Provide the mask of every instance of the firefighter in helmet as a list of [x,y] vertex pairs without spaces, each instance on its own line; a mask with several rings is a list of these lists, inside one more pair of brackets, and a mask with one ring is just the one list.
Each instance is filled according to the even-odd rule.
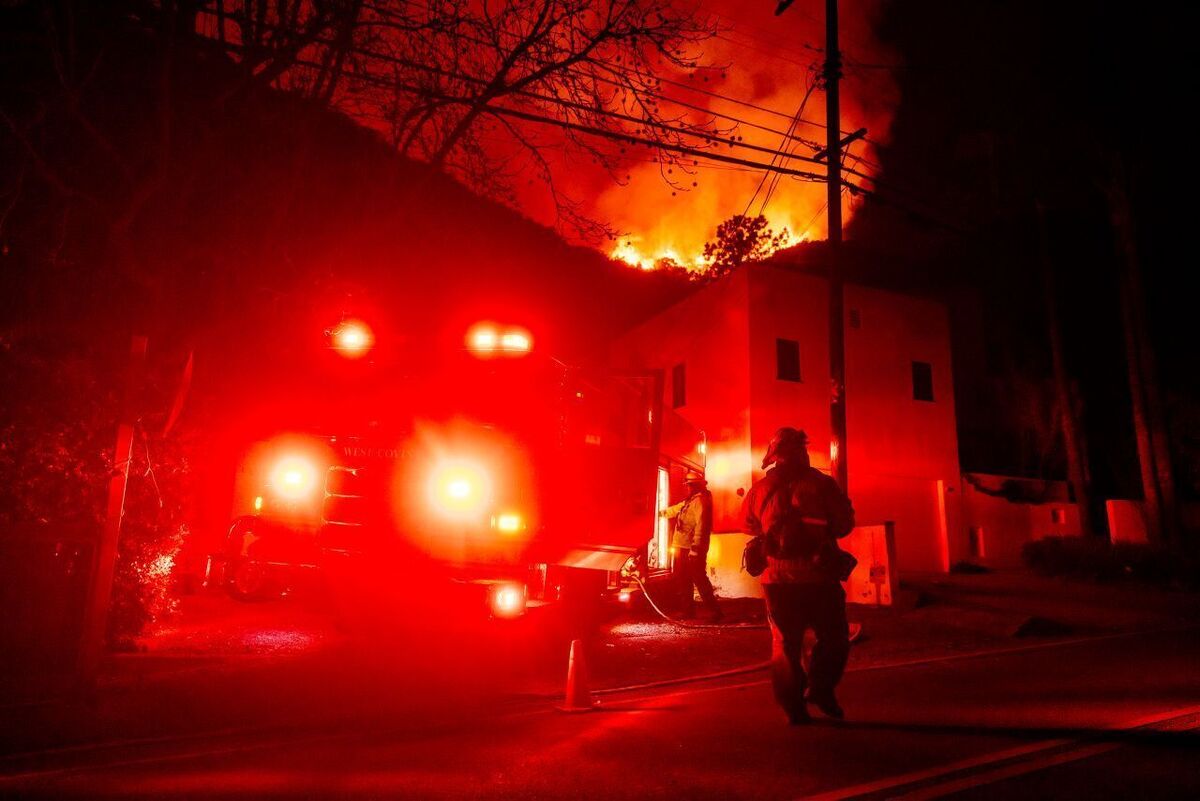
[[[811,720],[805,703],[814,705],[826,715],[840,720],[844,715],[834,693],[848,659],[849,643],[844,591],[828,554],[841,554],[835,543],[854,528],[854,512],[846,494],[831,477],[810,466],[805,432],[785,426],[774,434],[761,465],[768,473],[751,487],[743,502],[744,531],[750,535],[767,537],[768,568],[760,575],[772,634],[772,680],[775,697],[794,726]],[[811,628],[816,637],[807,676],[801,662],[806,631]]]
[[698,591],[713,621],[719,621],[723,616],[707,573],[707,557],[713,525],[713,499],[703,475],[697,471],[688,470],[684,480],[689,494],[684,500],[664,510],[661,514],[676,521],[672,545],[674,561],[674,574],[681,599],[683,618],[692,618],[695,614],[693,587]]

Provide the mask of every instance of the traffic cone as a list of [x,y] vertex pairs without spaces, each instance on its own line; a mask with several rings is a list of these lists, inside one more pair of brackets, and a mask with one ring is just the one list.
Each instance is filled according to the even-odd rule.
[[588,681],[584,652],[583,641],[575,638],[571,643],[564,704],[558,707],[559,711],[570,712],[582,712],[591,711],[596,708],[597,703],[592,697]]

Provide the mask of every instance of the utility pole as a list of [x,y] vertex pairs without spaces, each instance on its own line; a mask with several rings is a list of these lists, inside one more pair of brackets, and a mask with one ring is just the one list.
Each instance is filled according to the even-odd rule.
[[[829,315],[830,391],[830,474],[844,490],[848,490],[848,473],[845,393],[844,302],[844,285],[840,263],[840,248],[842,240],[841,180],[842,146],[866,134],[865,128],[842,140],[840,129],[840,108],[839,85],[841,70],[839,42],[838,0],[825,0],[826,37],[823,76],[826,94],[826,149],[815,156],[827,159],[827,188]],[[779,0],[775,13],[780,16],[795,0]]]
[[94,684],[104,646],[120,532],[135,430],[136,412],[136,397],[146,356],[148,341],[146,336],[132,336],[125,386],[120,406],[116,441],[110,475],[106,516],[101,537],[93,555],[91,579],[84,615],[82,635],[78,659],[78,673],[81,691],[88,691]]
[[841,75],[838,23],[838,0],[826,0],[825,22],[826,28],[824,79],[826,93],[827,175],[827,198],[829,285],[829,336],[831,389],[830,412],[830,473],[843,489],[848,491],[847,435],[846,426],[844,326],[844,291],[840,257],[842,234],[841,189],[842,142],[841,137],[839,83]]

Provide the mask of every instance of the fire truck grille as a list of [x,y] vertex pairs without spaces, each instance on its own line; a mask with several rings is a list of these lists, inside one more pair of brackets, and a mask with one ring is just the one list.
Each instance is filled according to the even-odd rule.
[[380,476],[380,472],[366,467],[353,468],[334,466],[327,473],[322,517],[324,523],[340,526],[366,526],[374,522],[380,513],[381,499],[387,497],[385,479]]

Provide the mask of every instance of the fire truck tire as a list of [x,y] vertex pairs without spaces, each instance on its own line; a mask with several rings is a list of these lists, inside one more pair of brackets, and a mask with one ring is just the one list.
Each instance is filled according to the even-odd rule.
[[226,585],[228,593],[236,600],[248,602],[264,601],[279,596],[282,589],[271,567],[259,561],[245,558],[239,558],[228,564]]

